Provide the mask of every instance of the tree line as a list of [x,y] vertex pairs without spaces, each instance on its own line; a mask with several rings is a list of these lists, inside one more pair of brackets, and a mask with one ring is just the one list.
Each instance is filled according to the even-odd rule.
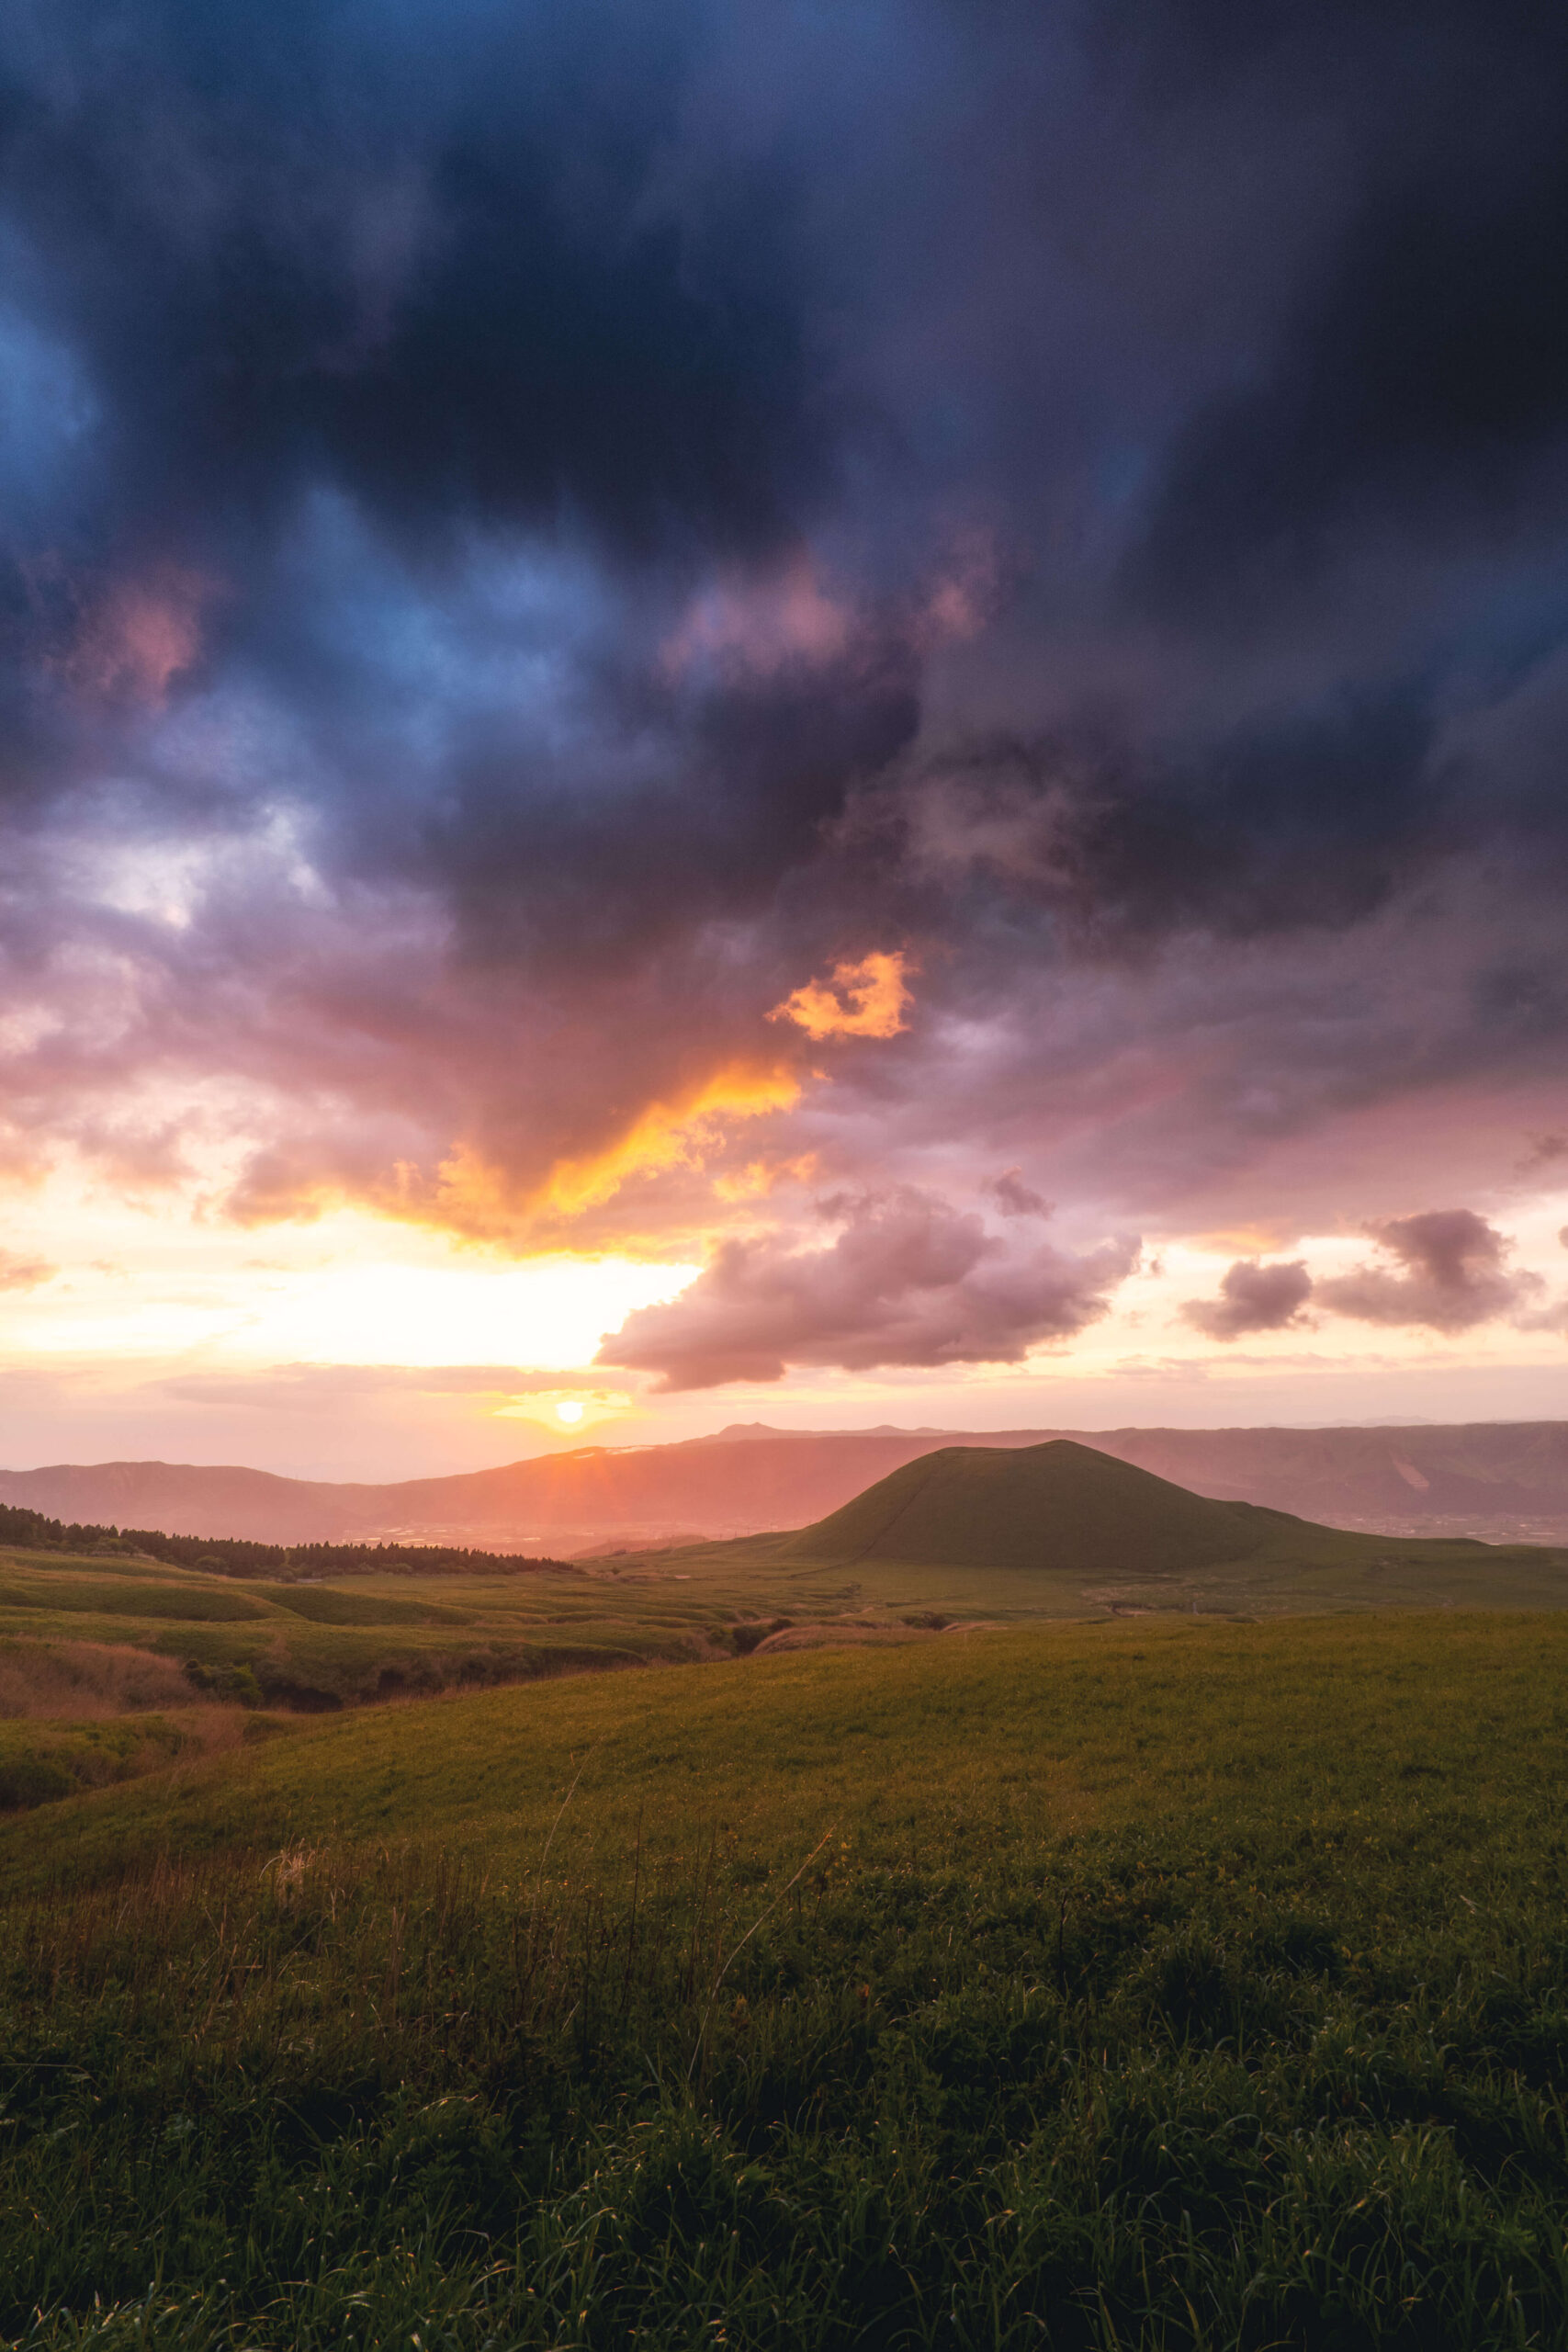
[[164,1532],[61,1521],[25,1508],[0,1505],[0,1542],[33,1549],[144,1555],[167,1565],[239,1577],[271,1577],[283,1580],[314,1575],[351,1576],[400,1571],[425,1575],[508,1575],[572,1568],[574,1564],[545,1556],[493,1553],[454,1546],[315,1543],[286,1546],[248,1540],[175,1535]]

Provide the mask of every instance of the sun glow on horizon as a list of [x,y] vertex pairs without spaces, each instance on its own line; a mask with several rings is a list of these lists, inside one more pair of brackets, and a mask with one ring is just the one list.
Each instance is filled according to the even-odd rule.
[[518,1261],[451,1243],[443,1237],[361,1212],[344,1211],[305,1224],[247,1230],[202,1219],[155,1215],[60,1182],[35,1195],[17,1223],[9,1256],[39,1262],[39,1278],[6,1292],[4,1355],[13,1363],[30,1358],[175,1359],[198,1365],[381,1363],[420,1368],[491,1363],[555,1372],[589,1363],[602,1339],[637,1307],[671,1299],[695,1277],[697,1265],[560,1251]]
[[[640,1442],[702,1435],[731,1418],[842,1426],[881,1421],[1027,1427],[1368,1419],[1396,1410],[1438,1419],[1485,1418],[1500,1381],[1510,1415],[1544,1418],[1561,1375],[1562,1336],[1556,1313],[1498,1319],[1448,1336],[1346,1318],[1327,1308],[1285,1329],[1247,1331],[1221,1346],[1191,1327],[1183,1303],[1215,1297],[1239,1241],[1234,1228],[1167,1238],[1069,1351],[1041,1348],[1023,1362],[931,1369],[890,1363],[849,1375],[802,1363],[781,1384],[745,1384],[658,1399],[593,1363],[602,1340],[637,1309],[674,1300],[700,1273],[697,1264],[560,1251],[521,1260],[362,1210],[341,1210],[314,1221],[243,1229],[209,1216],[157,1214],[63,1176],[14,1193],[0,1272],[0,1382],[7,1403],[6,1466],[68,1458],[242,1460],[292,1475],[400,1476],[480,1465],[525,1447]],[[1562,1244],[1568,1187],[1498,1211],[1545,1307],[1568,1311]],[[1373,1246],[1359,1229],[1296,1236],[1288,1247],[1321,1282],[1344,1277]]]

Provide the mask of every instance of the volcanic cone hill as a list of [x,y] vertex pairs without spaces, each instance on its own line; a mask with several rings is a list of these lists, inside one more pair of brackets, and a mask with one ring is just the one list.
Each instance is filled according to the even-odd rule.
[[1063,1571],[1074,1576],[1156,1575],[1192,1571],[1247,1557],[1291,1521],[1252,1505],[1213,1500],[1070,1440],[1058,1440],[1011,1452],[950,1446],[905,1465],[788,1541],[792,1555],[847,1565],[882,1563],[976,1568]]

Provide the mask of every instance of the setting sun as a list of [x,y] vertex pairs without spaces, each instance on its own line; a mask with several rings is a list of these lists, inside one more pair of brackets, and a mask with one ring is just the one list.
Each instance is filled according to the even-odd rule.
[[582,1420],[584,1406],[577,1400],[563,1400],[557,1403],[555,1408],[558,1419],[564,1424],[574,1425]]

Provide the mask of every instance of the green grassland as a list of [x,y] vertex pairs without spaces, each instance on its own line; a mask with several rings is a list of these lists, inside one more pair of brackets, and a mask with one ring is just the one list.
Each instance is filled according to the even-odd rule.
[[582,1668],[693,1657],[705,1641],[700,1612],[678,1598],[639,1593],[633,1610],[592,1578],[565,1569],[510,1577],[359,1577],[341,1587],[312,1582],[254,1584],[140,1558],[114,1560],[11,1550],[0,1554],[0,1640],[130,1645],[212,1671],[247,1668],[268,1702],[319,1712],[368,1699]]
[[1568,1617],[1428,1611],[1260,1621],[1055,1623],[510,1688],[299,1721],[288,1736],[75,1796],[0,1828],[0,2341],[39,2346],[1531,2346],[1568,2342]]
[[[1393,1607],[1557,1609],[1568,1597],[1568,1553],[1350,1534],[1243,1505],[1211,1501],[1068,1442],[1008,1453],[951,1448],[905,1467],[814,1527],[779,1535],[508,1574],[412,1573],[405,1566],[333,1581],[248,1579],[111,1551],[0,1551],[0,1811],[54,1801],[80,1784],[160,1768],[172,1756],[214,1744],[214,1729],[177,1702],[197,1698],[270,1711],[276,1718],[605,1668],[728,1659],[759,1650],[928,1641],[981,1622],[1014,1629],[1043,1623],[1384,1611]],[[48,1720],[7,1726],[6,1661],[57,1662],[64,1645],[144,1654],[185,1679],[159,1695],[159,1722],[130,1721],[114,1736],[61,1707],[25,1709]]]
[[0,1553],[0,2346],[267,2352],[339,2346],[454,2352],[1066,2346],[1356,2352],[1568,2344],[1568,1554],[1350,1535],[1184,1490],[1063,1442],[998,1455],[955,1448],[909,1465],[812,1529],[521,1574],[239,1579],[113,1550]]
[[[1333,1530],[1259,1511],[1278,1523],[1254,1549],[1181,1570],[1151,1571],[1112,1560],[1095,1570],[846,1557],[835,1564],[803,1560],[787,1537],[750,1539],[668,1555],[670,1565],[709,1585],[719,1606],[750,1589],[756,1611],[794,1611],[797,1623],[817,1616],[900,1623],[933,1611],[953,1621],[980,1617],[1004,1623],[1096,1620],[1124,1613],[1241,1617],[1379,1611],[1404,1607],[1556,1609],[1568,1605],[1568,1551],[1542,1547],[1486,1545],[1466,1539],[1398,1539]],[[836,1593],[824,1593],[824,1569],[840,1577]]]
[[1010,1453],[952,1448],[908,1465],[816,1526],[788,1533],[506,1575],[418,1575],[402,1568],[341,1580],[253,1581],[133,1556],[0,1550],[0,1640],[138,1645],[267,1705],[310,1710],[603,1667],[719,1658],[754,1648],[778,1627],[849,1638],[912,1636],[977,1618],[1010,1625],[1136,1613],[1243,1616],[1419,1607],[1556,1609],[1568,1600],[1568,1552],[1350,1534],[1244,1505],[1212,1501],[1068,1442]]
[[188,1744],[184,1727],[161,1713],[102,1721],[40,1725],[0,1721],[0,1809],[19,1810],[62,1798],[82,1788],[130,1778],[171,1762]]

